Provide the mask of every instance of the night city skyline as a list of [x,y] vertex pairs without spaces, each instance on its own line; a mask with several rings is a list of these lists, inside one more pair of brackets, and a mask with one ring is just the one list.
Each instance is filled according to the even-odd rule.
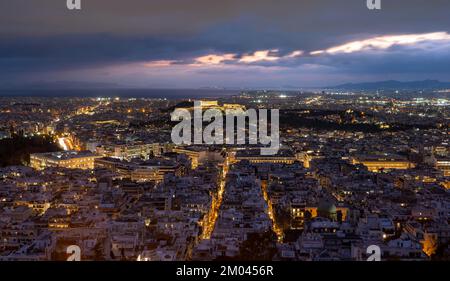
[[[392,276],[380,270],[391,266],[404,280],[420,271],[428,275],[450,260],[450,0],[129,0],[0,0],[0,277],[6,270],[43,277],[90,276],[80,269],[87,266],[103,276],[106,271],[124,279],[142,270],[138,278],[152,278],[158,274],[179,280],[238,278],[260,280],[287,280],[286,276],[302,278],[330,273],[333,277],[375,277],[380,281]],[[24,263],[24,269],[13,268],[20,261],[54,261],[62,263]]]

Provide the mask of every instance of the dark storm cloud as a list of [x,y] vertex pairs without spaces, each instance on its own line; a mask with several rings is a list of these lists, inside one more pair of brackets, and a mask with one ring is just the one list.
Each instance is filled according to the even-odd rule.
[[217,24],[231,22],[242,17],[252,18],[254,31],[272,28],[293,32],[323,32],[330,35],[367,32],[385,32],[387,27],[392,32],[402,31],[417,32],[438,28],[449,24],[448,10],[450,3],[446,0],[383,0],[383,10],[375,12],[366,10],[366,0],[278,0],[229,0],[225,1],[205,0],[82,0],[83,11],[78,12],[68,11],[65,6],[65,0],[1,0],[0,5],[0,17],[4,23],[0,27],[0,33],[16,34],[28,34],[104,33],[145,35],[156,34],[182,34],[198,32]]
[[[232,53],[240,56],[259,50],[269,50],[278,49],[281,57],[297,49],[307,52],[324,49],[350,41],[386,34],[424,33],[450,30],[450,0],[382,0],[383,10],[374,12],[366,9],[364,0],[310,0],[306,1],[236,0],[82,0],[82,11],[67,11],[64,0],[0,0],[0,81],[34,77],[35,73],[49,71],[85,69],[156,60],[173,60],[179,63],[191,63],[193,58],[212,53]],[[291,67],[307,64],[321,65],[350,73],[364,72],[378,74],[384,71],[409,72],[429,72],[448,73],[446,50],[435,50],[430,58],[430,53],[417,51],[407,54],[400,52],[369,54],[365,52],[348,55],[327,56],[316,58],[307,56],[301,59],[292,61],[262,62],[261,65]]]

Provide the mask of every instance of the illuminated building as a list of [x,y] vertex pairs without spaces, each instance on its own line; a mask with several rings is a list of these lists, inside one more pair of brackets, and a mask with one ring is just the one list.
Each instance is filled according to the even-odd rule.
[[94,169],[94,159],[101,157],[94,154],[89,151],[64,151],[62,152],[38,153],[30,155],[30,166],[35,169],[39,170],[48,167],[59,167],[73,169]]
[[253,164],[262,163],[270,163],[277,164],[275,163],[284,164],[293,164],[297,159],[294,154],[287,150],[281,150],[275,155],[260,155],[259,150],[254,150],[248,149],[250,150],[239,150],[235,153],[234,157],[232,156],[230,161],[235,162],[244,161],[244,160],[248,161]]
[[312,155],[313,151],[307,151],[309,152],[304,152],[296,153],[296,160],[302,162],[304,167],[306,168],[310,168],[311,166],[311,161],[315,159],[323,158],[323,156],[313,154]]
[[205,162],[210,162],[223,163],[225,160],[221,150],[210,150],[205,147],[197,146],[192,146],[188,147],[173,147],[172,152],[185,155],[190,159],[191,163],[191,168],[196,169],[200,165],[207,163]]
[[245,106],[238,104],[223,104],[223,105],[222,109],[225,110],[245,110]]
[[194,169],[198,167],[199,161],[199,157],[200,153],[201,152],[190,149],[177,147],[172,149],[173,152],[186,155],[191,161],[191,168]]
[[163,180],[165,174],[172,173],[177,176],[181,176],[184,174],[184,170],[183,166],[169,160],[161,159],[153,159],[145,161],[139,161],[131,162],[119,160],[119,159],[105,157],[103,158],[97,158],[94,164],[95,168],[107,169],[117,173],[125,178],[129,178],[133,181],[140,182],[154,181],[159,182]]
[[209,107],[218,107],[219,105],[218,106],[218,101],[200,101],[200,106],[208,108]]
[[171,166],[144,166],[134,169],[131,173],[131,180],[139,182],[154,181],[159,182],[164,179],[164,175],[168,173],[172,173],[176,176],[183,176],[183,170],[181,166],[176,164]]
[[354,157],[350,160],[353,165],[360,164],[366,166],[369,171],[374,172],[379,172],[382,170],[386,170],[399,169],[401,170],[414,168],[415,164],[407,160],[407,159],[396,156],[363,156],[359,157]]
[[[241,110],[245,111],[245,106],[238,104],[234,104],[228,103],[221,105],[219,105],[218,101],[204,101],[204,100],[199,102],[201,108],[205,110],[212,109],[217,109],[222,111],[231,110]],[[194,110],[194,107],[188,107],[185,109],[190,110]]]
[[55,133],[56,129],[54,125],[49,125],[45,127],[44,132],[45,133],[50,135]]
[[44,214],[46,210],[50,208],[50,203],[47,201],[30,201],[18,200],[14,203],[18,206],[25,206],[31,209],[35,212],[39,214]]
[[437,146],[433,148],[433,151],[435,155],[443,156],[447,155],[447,150],[448,150],[446,146]]
[[447,182],[443,182],[442,184],[444,188],[449,189],[450,189],[450,181],[445,181]]
[[128,144],[120,145],[116,145],[114,148],[114,158],[129,160],[133,159],[134,158],[139,158],[148,159],[150,154],[152,153],[155,155],[159,155],[160,153],[160,148],[159,144],[155,143],[156,144],[134,144],[130,145]]
[[435,165],[436,169],[441,170],[444,174],[444,176],[450,176],[450,158],[438,157],[436,157]]
[[291,203],[290,209],[291,215],[292,220],[293,218],[293,228],[301,228],[305,219],[308,217],[310,218],[323,217],[330,218],[337,221],[338,217],[337,214],[340,213],[341,218],[342,222],[346,220],[348,212],[348,208],[344,207],[337,207],[333,204],[327,204],[322,202],[319,207],[315,207],[307,206],[303,203]]

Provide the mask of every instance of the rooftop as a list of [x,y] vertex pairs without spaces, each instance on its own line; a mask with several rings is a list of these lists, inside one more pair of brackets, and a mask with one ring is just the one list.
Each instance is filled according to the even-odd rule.
[[54,160],[56,161],[61,160],[65,160],[77,158],[92,157],[96,156],[96,155],[89,151],[59,151],[61,152],[56,152],[40,153],[32,154],[31,156],[45,157],[45,158]]

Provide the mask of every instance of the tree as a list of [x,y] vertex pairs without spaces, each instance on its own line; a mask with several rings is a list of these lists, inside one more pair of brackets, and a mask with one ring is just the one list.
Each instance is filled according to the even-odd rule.
[[270,261],[273,257],[277,251],[276,248],[276,235],[271,229],[263,233],[252,233],[248,234],[247,239],[241,244],[240,249],[239,260],[248,261],[248,260],[255,261]]
[[275,212],[275,219],[282,230],[284,231],[288,230],[291,226],[291,214],[287,211],[284,209],[277,209]]
[[307,221],[311,220],[312,216],[311,212],[308,210],[306,211],[305,211],[304,215],[305,221]]
[[340,223],[342,223],[343,219],[343,215],[341,210],[338,210],[336,214],[337,218],[337,221]]

